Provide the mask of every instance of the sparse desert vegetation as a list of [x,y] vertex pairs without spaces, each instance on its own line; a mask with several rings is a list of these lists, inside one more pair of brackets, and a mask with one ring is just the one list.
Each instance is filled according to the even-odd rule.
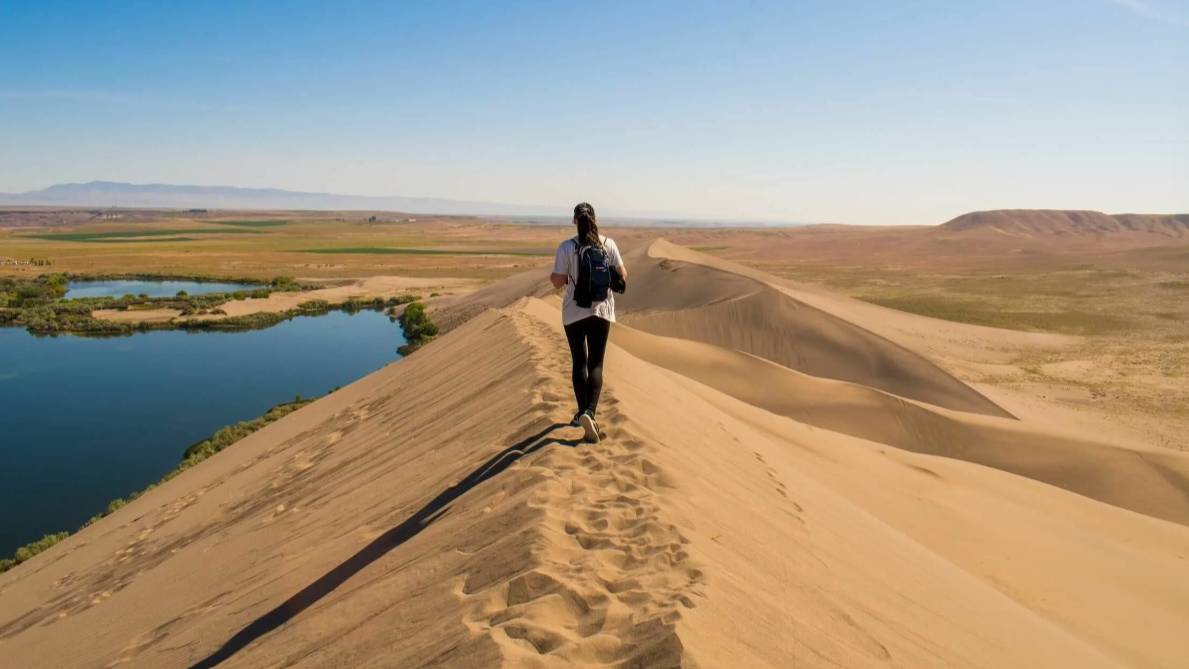
[[433,339],[438,333],[438,328],[431,320],[422,302],[414,301],[405,306],[399,317],[401,325],[408,343],[400,347],[400,352],[405,355],[413,352]]

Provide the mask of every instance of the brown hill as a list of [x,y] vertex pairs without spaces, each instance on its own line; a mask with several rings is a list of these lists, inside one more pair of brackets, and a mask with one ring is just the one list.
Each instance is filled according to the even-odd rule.
[[1189,237],[1189,214],[1170,215],[1128,214],[1111,215],[1094,211],[1045,210],[992,210],[965,214],[943,224],[939,229],[947,233],[981,231],[985,230],[1018,237],[1078,235],[1104,235],[1134,233],[1144,233],[1178,238]]

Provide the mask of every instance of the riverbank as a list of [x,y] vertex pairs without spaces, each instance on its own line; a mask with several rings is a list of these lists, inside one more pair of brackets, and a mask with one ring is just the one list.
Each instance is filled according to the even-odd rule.
[[469,281],[445,279],[424,279],[392,276],[340,281],[330,285],[277,276],[259,289],[190,295],[183,292],[167,297],[131,295],[66,299],[67,288],[72,282],[108,280],[177,280],[235,282],[239,279],[213,277],[116,274],[45,274],[34,279],[0,278],[0,326],[23,327],[35,335],[70,334],[88,336],[119,336],[154,330],[233,331],[266,328],[297,316],[322,314],[335,310],[383,309],[408,303],[421,297],[412,290],[429,289],[431,297],[474,289]]
[[[136,282],[166,281],[154,275],[94,275],[57,273],[41,275],[31,279],[0,277],[0,325],[24,327],[32,334],[52,334],[65,333],[104,336],[120,335],[148,329],[166,329],[174,326],[185,329],[185,324],[155,317],[144,322],[131,319],[108,321],[95,317],[94,312],[153,312],[160,315],[165,309],[178,315],[193,316],[217,313],[222,306],[232,301],[268,298],[274,291],[299,292],[315,289],[318,285],[298,282],[291,277],[277,277],[252,290],[241,290],[190,295],[185,291],[178,291],[175,295],[154,297],[144,294],[105,295],[75,298],[67,298],[72,285],[83,282],[122,280]],[[214,282],[229,284],[234,280],[187,276],[167,279],[193,283]]]
[[[432,300],[442,296],[470,292],[478,286],[475,282],[457,279],[441,279],[395,276],[379,276],[348,280],[343,280],[301,293],[277,291],[264,298],[251,298],[222,305],[223,316],[236,317],[268,312],[282,312],[292,309],[309,300],[321,300],[333,305],[351,303],[373,302],[378,298],[386,300],[401,298],[401,303],[406,302],[409,296]],[[210,320],[220,315],[199,316],[198,320]]]

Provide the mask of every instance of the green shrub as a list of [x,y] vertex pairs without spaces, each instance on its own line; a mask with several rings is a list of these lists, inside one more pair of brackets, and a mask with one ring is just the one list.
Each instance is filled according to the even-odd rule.
[[416,350],[427,343],[438,334],[438,328],[431,320],[426,312],[424,304],[420,302],[411,302],[405,308],[399,319],[408,343],[400,348],[400,352],[406,355]]
[[293,311],[295,315],[319,315],[327,313],[331,310],[331,306],[328,301],[320,299],[306,301],[302,303]]
[[292,318],[292,312],[279,313],[263,312],[255,313],[215,320],[187,320],[179,322],[178,327],[182,329],[196,331],[234,331],[258,329],[263,329]]
[[68,287],[69,279],[65,274],[50,274],[31,279],[27,279],[11,277],[0,277],[0,306],[19,308],[44,304],[60,299],[64,296]]
[[313,401],[304,399],[299,394],[293,402],[277,405],[269,409],[263,416],[250,420],[223,427],[210,437],[188,447],[183,454],[183,462],[176,471],[166,476],[171,477],[181,470],[198,463],[252,433]]
[[59,533],[49,534],[34,542],[24,545],[16,550],[12,558],[0,560],[0,572],[6,571],[11,568],[21,563],[46,550],[62,540],[69,536],[69,532],[57,532]]

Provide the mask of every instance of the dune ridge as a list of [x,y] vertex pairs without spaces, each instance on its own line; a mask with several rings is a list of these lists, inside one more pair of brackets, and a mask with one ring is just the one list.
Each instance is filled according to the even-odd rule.
[[1189,628],[1189,537],[1185,456],[1072,437],[1054,426],[1017,420],[924,356],[873,332],[861,311],[833,314],[826,299],[811,307],[778,282],[664,242],[631,253],[631,289],[610,346],[601,419],[609,438],[596,446],[579,443],[580,430],[564,425],[573,411],[558,304],[537,270],[444,303],[435,316],[449,331],[414,354],[272,424],[0,577],[0,655],[20,667],[789,667],[1183,667],[1183,630]]
[[1010,414],[927,359],[883,337],[793,297],[754,274],[747,276],[719,263],[712,265],[666,254],[673,246],[659,240],[648,247],[646,253],[628,254],[633,278],[645,288],[623,295],[624,322],[654,334],[705,342],[749,353],[814,376],[857,382],[907,397],[954,409],[1005,416]]

